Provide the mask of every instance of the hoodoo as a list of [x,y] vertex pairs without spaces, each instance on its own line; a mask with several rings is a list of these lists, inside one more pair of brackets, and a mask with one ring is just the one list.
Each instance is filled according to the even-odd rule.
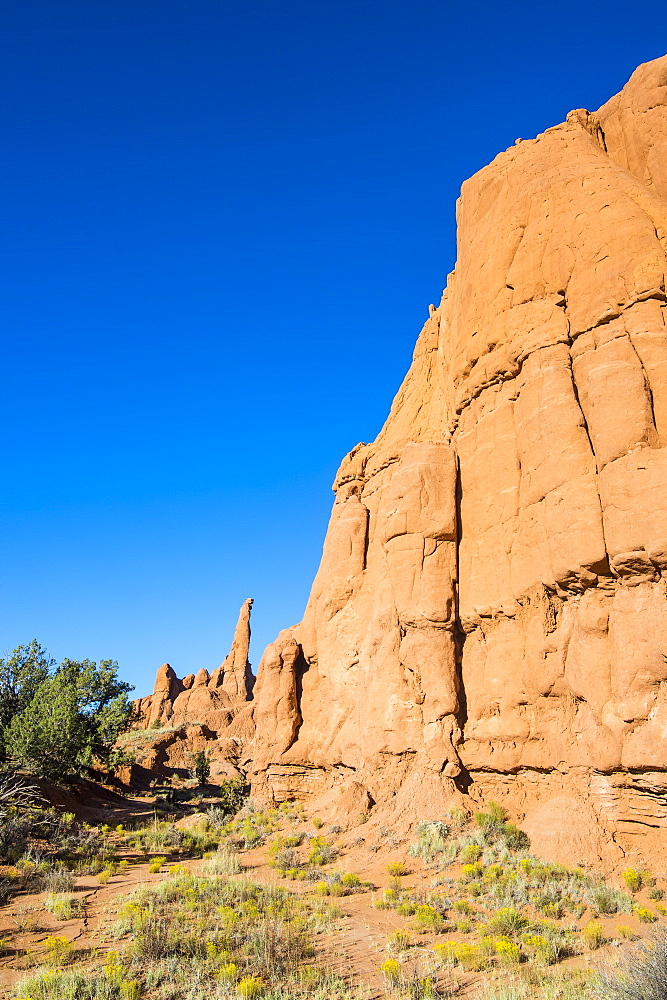
[[149,741],[135,747],[136,766],[130,773],[132,781],[142,784],[156,777],[164,777],[177,771],[186,776],[191,769],[194,755],[202,750],[212,758],[212,777],[239,776],[237,765],[247,739],[253,735],[250,700],[254,681],[248,657],[250,641],[250,617],[253,599],[246,599],[241,607],[230,651],[221,665],[210,674],[205,668],[180,680],[168,663],[162,665],[157,672],[153,694],[134,701],[136,729],[152,730]]
[[135,702],[139,727],[144,728],[204,723],[215,731],[228,726],[237,713],[251,697],[254,680],[248,658],[250,641],[250,617],[253,600],[248,598],[241,607],[230,652],[221,665],[209,675],[206,669],[179,680],[169,664],[163,664],[158,670],[153,694]]
[[[396,821],[435,818],[454,798],[496,799],[508,805],[543,854],[617,857],[643,833],[646,851],[654,850],[667,823],[667,345],[667,61],[665,57],[639,67],[623,90],[596,112],[572,111],[565,122],[507,150],[463,185],[458,208],[458,259],[438,307],[433,308],[416,344],[413,362],[376,442],[357,445],[343,461],[334,485],[336,497],[320,566],[303,619],[268,647],[260,664],[253,710],[257,734],[245,753],[257,796],[315,797],[323,804],[362,799]],[[173,678],[165,667],[149,713],[198,697],[198,684],[173,699]],[[249,697],[249,684],[233,659],[240,698]]]

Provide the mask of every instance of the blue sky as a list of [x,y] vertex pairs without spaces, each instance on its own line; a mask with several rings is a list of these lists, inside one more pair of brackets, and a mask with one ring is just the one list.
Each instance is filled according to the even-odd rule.
[[317,565],[332,497],[330,485],[341,457],[360,440],[374,439],[409,363],[415,338],[455,261],[454,203],[462,181],[509,145],[558,122],[574,107],[596,108],[620,88],[637,64],[667,52],[667,39],[655,3],[433,2],[426,0],[8,0],[0,8],[2,155],[3,472],[0,591],[0,654],[36,636],[57,657],[115,658],[140,694],[149,691],[156,667],[167,659],[180,674],[217,666],[229,645],[238,608],[245,597],[254,596],[253,663],[279,629],[299,621]]

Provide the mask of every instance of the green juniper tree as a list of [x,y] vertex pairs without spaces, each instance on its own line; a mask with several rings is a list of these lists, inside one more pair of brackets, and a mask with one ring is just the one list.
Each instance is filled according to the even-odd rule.
[[5,729],[13,718],[23,711],[31,701],[40,685],[47,679],[55,663],[34,638],[29,644],[19,646],[5,659],[0,659],[0,761],[5,759],[4,743],[2,737]]
[[192,776],[196,778],[199,786],[203,786],[207,784],[211,770],[209,758],[203,750],[195,754],[193,759]]
[[76,693],[72,686],[54,676],[48,678],[40,685],[28,706],[11,720],[3,733],[7,755],[12,763],[41,777],[56,781],[75,770],[84,756],[88,762],[85,721],[77,710]]
[[35,641],[26,647],[19,647],[0,668],[0,684],[6,678],[0,690],[0,721],[0,736],[4,757],[15,766],[55,782],[70,774],[83,771],[97,761],[106,762],[119,733],[126,728],[131,718],[132,707],[128,695],[133,687],[117,678],[117,663],[108,659],[99,662],[64,660],[56,670],[39,645]]

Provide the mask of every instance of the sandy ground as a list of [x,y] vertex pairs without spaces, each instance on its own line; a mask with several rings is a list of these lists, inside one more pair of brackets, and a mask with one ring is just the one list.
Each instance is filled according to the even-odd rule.
[[[334,932],[322,936],[317,949],[324,966],[365,988],[369,998],[386,996],[380,966],[391,954],[387,946],[387,936],[401,927],[410,933],[410,960],[425,975],[437,936],[415,932],[414,922],[389,909],[383,911],[372,906],[380,891],[391,884],[386,865],[395,861],[403,861],[411,873],[401,878],[402,887],[436,892],[439,873],[407,855],[408,842],[379,846],[362,841],[364,829],[360,826],[359,836],[344,838],[356,845],[342,850],[335,862],[321,869],[353,872],[373,888],[329,901],[343,914]],[[148,863],[120,845],[118,837],[117,858],[129,861],[128,870],[101,885],[96,875],[79,877],[73,891],[83,902],[83,916],[60,922],[44,907],[46,893],[20,894],[0,909],[0,937],[6,942],[0,961],[0,997],[12,997],[12,985],[40,964],[47,935],[64,935],[78,949],[76,968],[98,961],[105,952],[119,946],[108,934],[117,910],[137,886],[156,883],[168,878],[173,865],[179,864],[196,874],[202,863],[200,859],[172,856],[159,874],[148,873]],[[279,884],[298,894],[312,892],[312,882],[283,880],[270,865],[265,845],[239,854],[245,877],[267,884]],[[445,971],[436,976],[441,985],[447,984],[460,995],[473,995],[487,975]],[[108,823],[133,822],[152,814],[151,805],[144,799],[128,800],[108,813]],[[619,923],[630,925],[639,935],[647,932],[634,916],[624,915],[600,919],[609,935]],[[604,950],[613,951],[613,944],[592,954],[568,960],[567,965],[583,965],[599,960]],[[289,832],[301,830],[312,836],[327,830],[316,831],[310,823],[289,826]],[[636,901],[655,909],[655,904],[639,894]],[[460,934],[448,933],[445,940],[466,940]],[[592,916],[587,913],[581,923],[586,923]],[[456,876],[456,868],[447,873]]]

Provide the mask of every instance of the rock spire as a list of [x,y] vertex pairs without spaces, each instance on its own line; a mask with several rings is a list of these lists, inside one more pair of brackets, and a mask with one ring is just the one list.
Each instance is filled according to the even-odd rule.
[[169,664],[165,664],[158,669],[153,694],[135,702],[140,726],[144,728],[201,724],[216,732],[228,727],[238,712],[252,696],[254,680],[249,659],[251,599],[246,599],[241,607],[230,651],[221,665],[210,675],[204,667],[195,675],[188,675],[180,681]]

